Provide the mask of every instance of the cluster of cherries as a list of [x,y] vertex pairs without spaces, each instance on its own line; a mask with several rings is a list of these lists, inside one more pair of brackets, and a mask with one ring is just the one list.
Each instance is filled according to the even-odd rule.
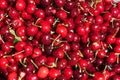
[[120,80],[120,40],[120,2],[116,3],[111,0],[0,0],[0,80]]

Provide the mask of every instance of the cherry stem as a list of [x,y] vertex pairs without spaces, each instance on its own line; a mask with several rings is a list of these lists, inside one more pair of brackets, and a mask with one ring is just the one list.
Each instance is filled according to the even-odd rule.
[[93,62],[97,59],[96,58],[98,53],[98,49],[95,53],[95,57],[94,60],[90,61]]
[[68,55],[66,51],[64,51],[65,54],[70,61],[71,59],[69,55]]
[[107,45],[110,47],[108,48],[113,49],[113,47],[109,44]]
[[32,59],[31,58],[31,62],[38,70],[38,67]]
[[119,64],[119,55],[117,55],[117,64]]
[[22,66],[25,67],[27,66],[21,61],[23,60],[21,60],[19,61]]
[[67,11],[62,7],[61,8],[61,9],[62,10],[63,10],[67,13],[71,13]]
[[58,18],[54,21],[53,26],[54,28],[56,24],[56,23],[60,21],[59,20]]
[[13,70],[14,72],[14,69],[10,66],[7,64],[6,66]]
[[84,57],[81,51],[79,49],[78,52],[79,50],[79,55],[82,57]]
[[112,37],[114,38],[117,34],[118,33],[120,28],[118,27],[116,30],[116,31]]
[[0,36],[0,40],[3,42],[1,43],[5,43],[3,40],[1,35]]
[[51,45],[52,45],[53,48],[55,41],[62,35],[59,34],[53,41]]
[[105,69],[106,70],[108,66],[106,64],[105,67],[103,71],[103,73],[105,73]]
[[25,51],[23,50],[19,52],[17,52],[14,54],[11,55],[14,56],[23,52]]
[[88,73],[86,69],[84,69],[84,72],[89,75],[89,76],[94,77],[94,74]]
[[38,18],[35,23],[36,26],[37,24],[37,22],[42,19],[40,18]]

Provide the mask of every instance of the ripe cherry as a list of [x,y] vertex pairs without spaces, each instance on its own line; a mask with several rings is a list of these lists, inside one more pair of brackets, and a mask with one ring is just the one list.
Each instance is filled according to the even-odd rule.
[[25,10],[26,4],[24,0],[17,0],[16,4],[16,8],[18,11],[22,11]]
[[48,76],[49,70],[47,67],[43,66],[41,67],[40,67],[37,74],[39,78],[44,78]]
[[68,33],[67,29],[64,25],[60,24],[58,24],[56,29],[56,33],[62,36],[62,37],[66,37]]

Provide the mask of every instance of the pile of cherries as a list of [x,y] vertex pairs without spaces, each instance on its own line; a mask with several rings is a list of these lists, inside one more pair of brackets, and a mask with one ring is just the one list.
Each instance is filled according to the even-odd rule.
[[117,3],[111,0],[0,0],[0,80],[120,80],[120,23],[120,2]]

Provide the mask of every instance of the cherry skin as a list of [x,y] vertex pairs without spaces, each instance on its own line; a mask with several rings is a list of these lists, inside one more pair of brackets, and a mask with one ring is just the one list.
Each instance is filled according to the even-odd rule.
[[58,49],[54,51],[53,54],[56,58],[64,58],[64,51],[62,49]]
[[9,42],[7,42],[3,44],[2,45],[1,47],[4,52],[10,53],[12,50],[11,46],[13,45]]
[[17,28],[16,32],[17,36],[21,36],[20,37],[25,35],[26,31],[26,30],[25,26],[20,26],[22,27]]
[[65,68],[63,72],[64,76],[68,79],[70,79],[71,76],[72,78],[73,72],[70,68]]
[[42,26],[41,31],[44,33],[49,33],[51,29],[51,26],[49,22],[43,20],[42,22],[41,20],[41,28]]
[[24,48],[24,52],[25,56],[29,56],[32,55],[33,51],[33,47],[29,45],[26,45]]
[[36,74],[32,73],[34,74],[30,74],[25,78],[28,80],[39,80],[39,79]]
[[35,36],[37,34],[38,30],[37,26],[31,26],[27,27],[27,34],[30,36]]
[[17,80],[17,73],[15,72],[11,72],[10,74],[9,72],[8,79],[9,80]]
[[110,63],[115,63],[117,58],[117,57],[114,52],[111,52],[108,58],[107,57],[107,62]]
[[0,8],[2,9],[6,9],[8,6],[7,0],[1,0],[0,3]]
[[60,71],[58,69],[52,68],[51,70],[50,68],[49,74],[48,74],[50,78],[54,78],[53,79],[58,77],[59,75],[60,77]]
[[67,13],[63,10],[58,10],[60,11],[56,12],[56,16],[62,20],[65,20],[67,17]]
[[0,68],[4,70],[5,69],[7,69],[8,61],[6,58],[0,58]]
[[67,65],[67,60],[65,59],[60,59],[57,64],[57,68],[61,70],[65,68]]
[[79,26],[76,31],[77,31],[77,33],[81,36],[85,35],[86,31],[85,33],[85,28],[83,26]]
[[42,50],[38,48],[34,48],[32,56],[32,58],[34,58],[38,57],[42,55]]
[[105,79],[103,74],[99,72],[96,72],[94,75],[94,80],[104,80]]
[[88,65],[88,64],[87,60],[80,60],[79,63],[80,67],[85,69]]
[[55,0],[56,5],[59,7],[63,7],[65,4],[66,0]]
[[26,10],[29,14],[33,14],[34,13],[36,8],[35,4],[31,3],[29,5],[28,3]]
[[24,0],[17,0],[16,4],[16,8],[18,11],[22,11],[25,10],[26,4]]
[[41,66],[38,71],[37,74],[39,78],[44,78],[48,76],[49,70],[47,67],[43,66]]
[[66,27],[61,24],[58,24],[56,29],[56,33],[62,36],[62,37],[66,37],[68,32]]
[[120,53],[120,45],[116,46],[115,46],[114,50],[116,53]]
[[35,17],[38,18],[43,19],[45,16],[45,12],[41,9],[37,9],[35,12]]

